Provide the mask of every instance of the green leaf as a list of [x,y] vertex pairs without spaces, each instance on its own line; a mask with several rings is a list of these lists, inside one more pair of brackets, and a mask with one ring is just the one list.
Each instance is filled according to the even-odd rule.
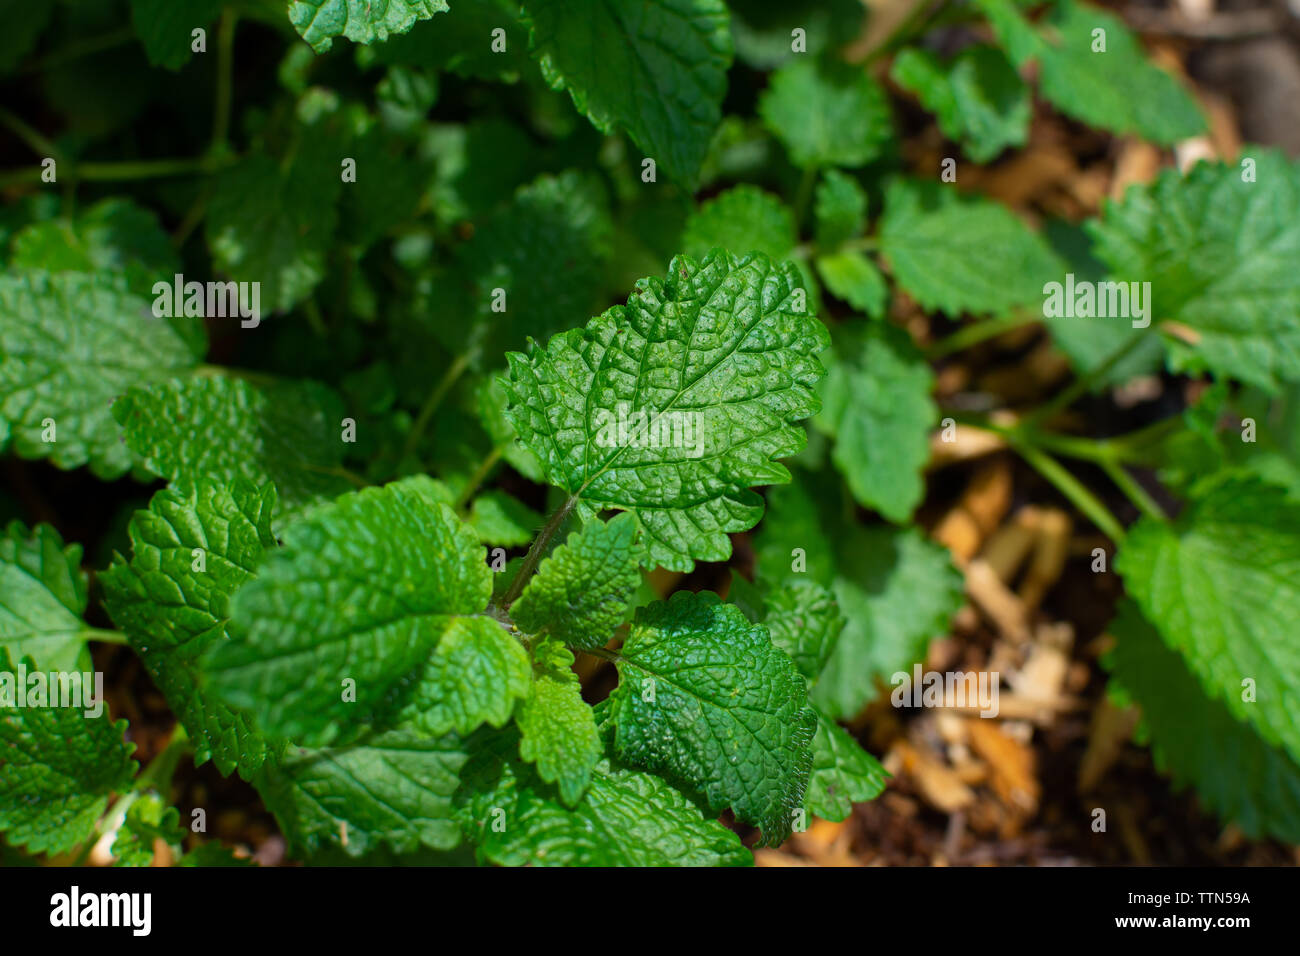
[[[1203,493],[1171,525],[1143,518],[1131,530],[1115,561],[1128,590],[1169,647],[1178,651],[1211,698],[1222,703],[1233,716],[1254,726],[1266,743],[1285,749],[1300,761],[1300,716],[1295,705],[1300,698],[1300,646],[1288,639],[1300,614],[1300,506],[1288,500],[1284,491],[1252,477],[1230,477]],[[1243,700],[1247,678],[1255,682],[1251,700]]]
[[894,135],[888,102],[882,87],[862,68],[823,58],[798,57],[774,73],[759,102],[759,112],[764,122],[783,144],[795,165],[804,168],[828,166],[859,167],[877,159]]
[[1300,766],[1280,748],[1269,745],[1247,724],[1236,719],[1222,702],[1206,697],[1183,657],[1168,648],[1132,602],[1125,601],[1109,630],[1117,640],[1107,662],[1115,682],[1141,706],[1143,725],[1150,739],[1157,766],[1172,777],[1176,788],[1194,786],[1204,804],[1223,818],[1235,822],[1251,840],[1267,835],[1292,843],[1300,839]]
[[[105,812],[109,793],[129,787],[137,769],[131,757],[134,746],[125,742],[126,721],[112,722],[105,716],[87,717],[81,709],[69,707],[16,706],[9,700],[0,709],[0,750],[6,757],[0,764],[0,830],[9,844],[24,847],[32,853],[65,851],[94,836],[96,820]],[[15,668],[7,651],[0,647],[0,672],[13,675]],[[23,660],[29,675],[38,668],[29,657]]]
[[514,714],[517,703],[528,696],[532,679],[528,655],[515,635],[493,618],[479,616],[448,618],[444,631],[416,682],[413,696],[404,713],[415,728],[428,735],[437,736],[454,730],[466,736],[484,722],[499,728]]
[[434,648],[449,637],[456,615],[476,615],[484,609],[491,594],[491,575],[476,537],[437,496],[429,479],[420,476],[343,496],[283,531],[284,547],[268,556],[255,578],[240,589],[233,600],[231,639],[213,648],[205,661],[210,687],[236,708],[248,711],[267,734],[329,743],[346,727],[361,725],[392,708],[401,683],[427,662]]
[[1173,320],[1191,328],[1198,337],[1194,354],[1213,371],[1275,391],[1279,382],[1300,381],[1300,275],[1293,266],[1300,255],[1300,166],[1273,150],[1252,151],[1254,181],[1246,181],[1243,166],[1199,163],[1184,176],[1171,169],[1152,184],[1132,187],[1120,202],[1107,202],[1101,221],[1090,224],[1098,257],[1108,264],[1115,279],[1149,282],[1150,315],[1154,321]]
[[929,458],[929,432],[938,420],[938,408],[930,397],[934,384],[933,371],[905,331],[883,323],[857,326],[836,338],[834,357],[821,390],[823,407],[813,424],[835,440],[831,458],[847,483],[856,501],[897,523],[907,522],[925,494],[923,470]]
[[497,546],[516,547],[528,544],[544,522],[544,518],[535,511],[504,492],[492,490],[484,493],[475,499],[468,522],[483,543]]
[[144,48],[150,64],[176,70],[188,63],[192,55],[192,30],[209,27],[222,9],[222,0],[131,0],[133,27]]
[[876,758],[861,748],[855,739],[819,710],[817,714],[817,729],[813,744],[813,766],[804,805],[809,813],[836,822],[846,819],[852,811],[853,804],[874,799],[884,790],[888,774]]
[[180,828],[178,809],[168,806],[158,794],[150,792],[139,795],[129,806],[125,818],[114,839],[111,851],[114,857],[113,867],[146,867],[152,864],[154,857],[154,841],[160,839],[170,845],[179,845],[185,836],[185,831]]
[[617,663],[621,683],[610,696],[618,758],[701,792],[714,812],[730,806],[738,819],[761,827],[764,845],[780,844],[790,832],[807,785],[816,717],[807,702],[806,683],[789,657],[773,645],[765,627],[750,624],[736,607],[723,603],[712,593],[677,592],[670,600],[639,609]]
[[366,44],[387,39],[389,35],[406,33],[418,20],[426,20],[449,9],[445,0],[290,0],[288,10],[290,21],[301,36],[318,53],[329,51],[335,37],[343,36],[352,42]]
[[963,313],[996,313],[1027,305],[1041,306],[1045,282],[1064,279],[1065,268],[1039,235],[1029,229],[1007,208],[991,200],[959,196],[953,186],[897,178],[888,185],[881,229],[881,250],[891,265],[895,280],[927,310],[939,310],[955,317]]
[[532,685],[519,713],[518,724],[521,735],[519,753],[522,760],[535,764],[541,780],[557,785],[562,802],[573,808],[590,784],[594,769],[604,753],[591,707],[583,700],[577,674],[572,671],[573,653],[554,641],[544,641],[534,652]]
[[[0,277],[0,414],[11,425],[13,450],[23,459],[49,458],[57,468],[71,469],[88,463],[95,476],[109,480],[125,473],[132,466],[132,455],[121,439],[110,409],[116,397],[131,386],[165,379],[194,367],[197,357],[165,321],[153,317],[149,302],[128,292],[122,281],[98,275],[33,273]],[[46,421],[53,421],[54,432],[49,432]]]
[[145,388],[132,388],[113,405],[113,415],[125,431],[126,443],[150,470],[168,479],[177,489],[188,490],[205,480],[225,482],[241,479],[260,486],[269,480],[275,484],[280,498],[277,525],[312,505],[337,496],[353,486],[340,474],[342,409],[338,397],[329,389],[312,382],[278,382],[261,388],[241,379],[205,376],[167,382]]
[[590,785],[582,800],[571,809],[564,804],[556,788],[541,780],[535,769],[515,758],[518,733],[509,731],[476,739],[472,757],[462,770],[463,783],[455,798],[457,816],[468,837],[477,843],[480,858],[500,865],[591,866],[733,866],[750,864],[753,859],[733,832],[714,820],[706,819],[694,803],[657,776],[621,767],[603,758],[595,765]]
[[[517,190],[511,202],[486,219],[458,255],[459,280],[473,283],[462,292],[469,297],[475,322],[466,324],[462,315],[444,316],[443,321],[460,323],[468,337],[462,350],[479,354],[495,365],[506,350],[523,347],[528,336],[548,337],[609,300],[601,286],[610,253],[611,222],[603,187],[589,176],[571,170],[559,176],[545,175]],[[504,289],[503,312],[499,307],[495,289]]]
[[76,543],[65,547],[57,531],[48,525],[38,525],[30,532],[16,520],[8,525],[0,539],[0,648],[8,649],[13,659],[31,658],[43,669],[59,671],[83,671],[89,669],[90,661],[86,643],[88,629],[82,619],[87,603],[87,578],[81,570],[82,547]]
[[[1161,336],[1134,331],[1131,320],[1091,319],[1065,313],[1075,310],[1042,308],[1042,320],[1054,343],[1065,353],[1076,373],[1082,376],[1101,371],[1103,365],[1128,344],[1131,336],[1142,335],[1143,340],[1111,367],[1092,381],[1091,391],[1096,394],[1131,381],[1139,376],[1157,374],[1165,363],[1165,348]],[[1094,256],[1093,244],[1084,225],[1077,225],[1049,219],[1044,228],[1044,236],[1063,259],[1069,272],[1074,274],[1076,290],[1085,282],[1098,284],[1107,280],[1107,269]],[[1097,294],[1110,295],[1102,287],[1098,285]]]
[[814,704],[832,717],[850,719],[878,696],[877,679],[884,679],[922,659],[930,639],[946,632],[950,619],[963,602],[963,580],[943,548],[928,541],[914,528],[866,527],[844,521],[840,493],[826,475],[801,474],[795,485],[772,490],[768,497],[769,514],[758,537],[759,576],[773,582],[800,580],[802,574],[831,589],[847,622],[811,697]]
[[788,580],[779,587],[764,581],[751,583],[733,570],[730,598],[751,622],[763,624],[768,630],[773,644],[788,655],[810,683],[816,681],[834,648],[845,623],[833,594],[828,588],[805,578]]
[[337,202],[342,186],[340,174],[341,150],[325,138],[308,135],[288,167],[263,153],[252,153],[219,174],[206,219],[206,236],[215,267],[235,281],[258,283],[259,307],[270,312],[287,311],[309,296],[326,274],[326,259],[338,222]]
[[489,376],[481,383],[478,393],[478,408],[480,421],[496,448],[502,449],[502,458],[527,479],[538,483],[544,483],[544,473],[541,463],[536,456],[518,442],[516,432],[507,415],[508,399],[499,376]]
[[[419,23],[404,35],[392,36],[374,51],[379,63],[402,64],[426,70],[444,71],[471,78],[511,81],[528,65],[526,52],[528,41],[527,31],[517,19],[519,7],[508,0],[457,0],[451,10],[427,23]],[[505,31],[505,50],[494,49],[494,32],[497,28]]]
[[259,489],[239,478],[228,485],[201,481],[188,493],[169,488],[155,494],[148,509],[136,511],[130,522],[131,561],[116,557],[111,567],[99,576],[107,611],[123,631],[192,740],[197,765],[212,759],[221,774],[236,770],[247,780],[266,760],[269,746],[246,715],[233,711],[203,687],[201,656],[207,649],[228,639],[229,602],[236,589],[253,578],[264,553],[277,547],[271,524],[276,498],[272,484]]
[[827,345],[827,331],[813,316],[797,310],[805,298],[795,266],[775,266],[762,256],[737,257],[718,249],[698,263],[685,256],[673,259],[666,279],[641,279],[626,306],[615,306],[580,329],[561,334],[528,355],[510,353],[509,412],[522,442],[542,460],[549,481],[574,498],[584,521],[605,508],[634,511],[641,522],[649,562],[675,570],[691,570],[695,560],[723,560],[731,553],[727,533],[751,528],[762,515],[762,502],[749,486],[787,481],[789,472],[773,459],[796,453],[806,441],[803,430],[792,424],[818,410],[812,388],[824,371],[815,356]]
[[726,191],[704,204],[688,218],[681,240],[684,254],[699,258],[706,255],[714,248],[719,247],[739,255],[753,250],[778,261],[789,256],[797,241],[793,215],[780,199],[752,185],[742,184]]
[[453,735],[433,739],[400,727],[386,732],[371,734],[348,746],[315,750],[294,747],[283,759],[267,765],[254,783],[268,808],[275,816],[292,852],[306,857],[337,846],[353,858],[386,846],[402,854],[423,847],[441,850],[454,848],[460,842],[460,829],[452,815],[452,797],[459,783],[458,775],[467,757],[463,743]]
[[[1052,7],[1040,32],[1034,32],[1010,0],[977,0],[988,16],[1001,44],[1018,67],[1023,68],[1031,61],[1037,62],[1040,92],[1064,113],[1083,122],[1119,133],[1135,133],[1158,144],[1169,145],[1204,132],[1205,122],[1195,102],[1174,77],[1153,65],[1143,52],[1140,43],[1119,18],[1096,7],[1071,0],[1059,0]],[[1104,30],[1105,51],[1095,51],[1095,30]]]
[[883,275],[870,259],[861,252],[850,250],[816,257],[815,263],[818,273],[831,293],[874,319],[883,318],[889,301],[889,290]]
[[561,642],[585,650],[602,647],[613,637],[615,629],[622,623],[641,580],[636,542],[637,522],[633,516],[624,513],[606,523],[594,518],[579,531],[573,533],[540,564],[539,569],[509,610],[512,618],[525,632],[538,633],[544,631]]
[[609,134],[617,127],[626,130],[638,147],[674,180],[693,185],[720,117],[732,55],[728,11],[722,0],[666,0],[652,5],[616,0],[530,0],[525,5],[525,21],[531,29],[531,48],[552,88],[569,91],[577,110],[587,116],[598,130]]
[[828,169],[816,187],[814,205],[816,240],[818,247],[824,252],[833,251],[842,243],[861,234],[866,222],[867,198],[861,186],[853,177],[835,169]]
[[[807,0],[794,4],[779,0],[729,0],[732,17],[732,27],[737,57],[757,69],[767,70],[804,55],[816,56],[825,51],[835,50],[859,35],[865,11],[860,0]],[[797,28],[803,30],[804,47],[801,52],[794,51],[792,31]]]
[[978,163],[988,163],[1009,147],[1023,146],[1027,140],[1032,109],[1028,89],[1004,54],[992,46],[968,47],[945,65],[928,50],[907,47],[896,57],[890,73],[893,80],[904,88],[916,94],[926,108],[935,114],[941,131],[951,140],[961,143],[971,159]]
[[0,0],[0,21],[5,24],[6,29],[0,36],[0,72],[7,73],[18,65],[35,44],[38,38],[48,24],[55,9],[54,4],[34,4],[27,0]]

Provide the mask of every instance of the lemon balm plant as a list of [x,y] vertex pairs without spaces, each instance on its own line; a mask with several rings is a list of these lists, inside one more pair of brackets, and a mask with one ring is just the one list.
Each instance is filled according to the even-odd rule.
[[[31,111],[0,112],[14,139],[0,229],[0,442],[11,459],[86,475],[121,514],[89,559],[55,529],[67,501],[19,493],[0,550],[0,826],[5,853],[83,860],[102,841],[119,864],[147,864],[159,839],[199,866],[234,860],[168,803],[174,770],[186,758],[251,782],[299,859],[579,865],[741,864],[819,817],[838,821],[883,790],[886,772],[845,727],[946,628],[962,602],[962,575],[917,523],[932,433],[993,431],[1110,539],[1126,594],[1112,627],[1111,694],[1138,704],[1159,768],[1250,834],[1300,839],[1300,658],[1288,636],[1300,611],[1300,279],[1300,168],[1269,149],[1158,176],[1083,223],[1036,231],[999,202],[959,189],[960,171],[1025,145],[1035,102],[1094,128],[1170,146],[1205,129],[1194,99],[1109,12],[1069,0],[1037,8],[995,0],[926,6],[862,60],[841,48],[862,27],[859,3],[631,2],[92,0],[14,7],[0,68]],[[1012,419],[937,406],[933,363],[1038,320],[1077,376],[1055,398]],[[93,643],[129,645],[179,722],[169,745],[140,768],[126,720],[72,708],[14,676],[91,672]],[[1158,369],[1206,384],[1199,403],[1132,432],[1100,438],[1059,429],[1059,413],[1086,396]],[[934,118],[952,153],[934,170],[903,170],[898,112],[918,104]],[[890,307],[904,297],[957,327],[922,350]],[[1141,321],[1072,292],[1148,283]],[[1071,463],[1084,461],[1141,515],[1128,529]],[[713,591],[662,584],[736,562]],[[957,22],[968,41],[947,58],[924,41]],[[1072,290],[1069,310],[1043,308],[1049,288]],[[588,678],[592,662],[613,665],[613,691]]]

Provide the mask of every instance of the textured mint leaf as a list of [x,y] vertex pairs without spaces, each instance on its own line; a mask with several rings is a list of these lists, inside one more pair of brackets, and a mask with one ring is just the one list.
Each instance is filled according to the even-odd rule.
[[239,478],[227,485],[201,481],[187,493],[168,488],[155,494],[148,509],[136,511],[128,527],[133,551],[129,562],[117,555],[111,567],[99,576],[106,608],[116,624],[126,632],[132,646],[188,732],[199,765],[211,758],[222,775],[236,770],[247,780],[267,758],[268,744],[245,715],[232,710],[202,686],[202,653],[227,639],[230,598],[240,586],[253,578],[265,552],[275,550],[276,540],[270,526],[276,498],[271,484],[259,489]]
[[[517,190],[511,202],[487,217],[476,230],[473,239],[458,252],[455,281],[460,294],[467,297],[475,320],[466,324],[463,315],[446,312],[447,305],[436,300],[431,304],[444,312],[440,320],[457,327],[441,335],[459,350],[481,355],[495,366],[507,350],[522,348],[528,336],[547,337],[609,301],[602,284],[610,254],[611,221],[603,186],[596,180],[572,170],[559,176],[543,176]],[[494,311],[495,288],[505,291],[504,311]]]
[[823,406],[813,424],[835,439],[831,459],[844,477],[856,501],[895,522],[906,522],[925,494],[923,470],[929,458],[929,431],[938,422],[938,409],[931,397],[934,381],[933,371],[905,331],[883,323],[857,326],[838,336],[821,391]]
[[259,282],[260,307],[265,315],[289,310],[310,295],[325,276],[327,255],[338,223],[337,203],[342,186],[340,172],[342,150],[323,135],[307,135],[288,167],[264,153],[253,153],[219,174],[206,219],[206,238],[216,268],[235,281]]
[[160,839],[170,845],[179,845],[186,834],[179,824],[179,814],[176,808],[168,806],[157,793],[148,792],[139,795],[129,807],[124,820],[114,839],[111,850],[114,857],[113,865],[119,867],[147,867],[153,863],[155,840]]
[[892,121],[886,94],[864,69],[828,59],[801,56],[779,69],[772,77],[759,102],[759,112],[765,124],[783,144],[795,165],[805,168],[825,166],[855,167],[864,165],[879,157],[893,136]]
[[[13,450],[23,458],[47,458],[59,468],[68,469],[88,464],[95,475],[108,480],[122,475],[133,465],[131,452],[122,444],[110,410],[115,398],[131,386],[161,380],[194,367],[198,358],[166,322],[153,316],[149,301],[128,292],[122,281],[96,275],[32,273],[0,276],[0,413],[11,425]],[[54,442],[43,441],[46,419],[55,422]]]
[[860,184],[851,176],[835,169],[828,169],[816,187],[814,205],[816,242],[823,253],[832,251],[846,240],[857,237],[866,226],[867,198]]
[[89,670],[90,660],[86,644],[87,628],[82,619],[87,603],[87,579],[80,568],[82,549],[77,543],[65,547],[59,534],[50,526],[41,524],[29,532],[21,523],[14,521],[0,534],[0,648],[7,649],[14,660],[30,657],[44,670],[67,671]]
[[812,387],[824,371],[815,356],[827,345],[827,331],[811,314],[796,311],[803,297],[798,272],[793,265],[776,266],[762,256],[737,257],[717,249],[698,263],[685,256],[673,259],[666,279],[642,279],[626,305],[613,307],[581,328],[553,337],[545,349],[510,356],[509,413],[523,444],[542,460],[548,480],[575,498],[584,521],[605,508],[634,511],[643,529],[648,561],[675,570],[690,570],[695,560],[723,560],[731,553],[727,533],[751,528],[762,515],[762,502],[748,487],[788,480],[788,471],[773,459],[796,453],[806,441],[804,431],[792,424],[818,409]]
[[752,583],[733,571],[730,598],[752,622],[763,624],[768,630],[774,645],[787,654],[810,683],[817,680],[838,640],[845,623],[833,594],[828,588],[806,578],[792,579],[777,587],[763,581]]
[[438,736],[454,730],[465,736],[485,722],[499,728],[511,718],[519,701],[528,696],[532,679],[529,658],[518,638],[492,617],[478,616],[446,618],[445,629],[417,680],[412,699],[404,712],[413,727],[428,735]]
[[816,717],[807,702],[806,683],[789,656],[774,646],[765,627],[750,624],[737,607],[722,603],[711,593],[678,592],[670,600],[639,609],[617,663],[621,683],[610,696],[615,748],[619,758],[702,793],[714,812],[730,806],[738,819],[761,827],[765,845],[780,844],[790,833],[807,784]]
[[[810,579],[832,589],[847,624],[810,696],[814,704],[830,717],[850,719],[878,696],[878,682],[922,659],[930,639],[944,633],[963,600],[963,580],[943,548],[925,539],[916,529],[844,524],[841,493],[827,476],[801,473],[795,484],[769,492],[769,513],[758,536],[759,577],[774,582]],[[807,566],[804,572],[792,571],[796,557]]]
[[1300,766],[1281,748],[1270,746],[1247,724],[1235,718],[1220,701],[1207,698],[1183,657],[1168,647],[1133,603],[1125,600],[1109,630],[1117,642],[1106,663],[1114,680],[1141,708],[1143,725],[1150,740],[1157,766],[1171,776],[1177,789],[1193,785],[1204,804],[1223,818],[1235,822],[1252,840],[1267,834],[1291,843],[1300,838]]
[[636,520],[632,515],[622,514],[608,522],[592,519],[578,532],[573,533],[540,564],[539,569],[510,609],[512,619],[525,631],[532,633],[546,632],[563,643],[586,650],[602,647],[613,637],[615,629],[624,621],[633,596],[641,582]]
[[487,491],[475,499],[468,522],[483,543],[496,546],[516,547],[528,544],[545,521],[542,516],[503,491]]
[[[109,198],[92,205],[74,219],[56,218],[32,223],[13,236],[10,265],[13,270],[44,270],[51,273],[118,273],[125,277],[129,291],[154,301],[154,285],[160,281],[172,282],[174,275],[181,271],[180,259],[155,214],[129,200]],[[175,315],[164,319],[197,357],[201,358],[208,347],[202,317]]]
[[[1032,29],[1010,0],[979,0],[1004,49],[1020,69],[1032,61],[1038,63],[1039,92],[1066,114],[1085,123],[1121,133],[1134,133],[1164,146],[1203,133],[1206,123],[1194,100],[1174,77],[1153,65],[1134,36],[1119,18],[1094,6],[1067,0],[1057,0],[1038,31]],[[1105,52],[1093,52],[1093,30],[1105,30]]]
[[[804,55],[816,56],[825,51],[837,49],[859,35],[865,11],[860,0],[804,0],[796,5],[781,0],[731,0],[728,4],[732,14],[732,28],[737,57],[757,69],[769,69]],[[804,31],[804,52],[798,53],[792,49],[792,32],[796,27]]]
[[208,28],[222,9],[222,0],[131,0],[133,27],[144,48],[150,64],[176,70],[188,63],[192,55],[192,30],[199,28]]
[[[1231,477],[1201,495],[1171,525],[1143,518],[1131,530],[1115,561],[1128,591],[1167,644],[1181,655],[1211,698],[1224,705],[1235,718],[1252,724],[1266,743],[1286,750],[1300,761],[1300,716],[1294,704],[1300,697],[1300,646],[1288,638],[1300,616],[1300,506],[1288,500],[1284,491],[1252,477]],[[1254,680],[1256,701],[1244,701],[1243,679]]]
[[945,64],[928,51],[917,48],[906,48],[896,57],[890,75],[896,83],[917,95],[926,108],[935,114],[941,131],[949,139],[962,144],[966,153],[977,163],[987,163],[1009,147],[1023,146],[1027,140],[1031,106],[1028,88],[1002,52],[993,47],[977,46],[968,48]]
[[793,215],[780,199],[752,185],[743,184],[732,188],[705,203],[688,218],[681,240],[684,253],[697,258],[705,256],[714,248],[719,247],[738,254],[755,251],[776,260],[788,258],[797,241]]
[[875,319],[883,318],[888,304],[889,294],[887,283],[877,266],[862,252],[849,250],[816,257],[815,263],[817,272],[830,292],[856,309]]
[[1043,239],[1022,223],[1009,209],[991,200],[959,196],[954,188],[938,183],[896,179],[887,188],[881,231],[881,250],[890,263],[896,281],[926,309],[942,311],[954,316],[964,313],[995,313],[1026,305],[1041,306],[1044,283],[1064,280],[1065,269]]
[[169,480],[175,488],[188,491],[204,480],[228,482],[239,478],[258,486],[272,480],[279,494],[277,524],[322,501],[335,497],[354,486],[342,477],[341,402],[330,389],[312,382],[286,382],[258,387],[244,380],[217,376],[188,378],[130,390],[113,405],[113,415],[122,426],[127,444],[151,471]]
[[477,843],[480,858],[503,866],[744,866],[753,860],[736,835],[716,821],[705,818],[693,802],[657,776],[621,767],[604,758],[596,764],[588,791],[573,809],[565,805],[555,787],[542,781],[534,768],[516,759],[517,731],[509,731],[476,738],[471,758],[462,770],[462,784],[455,797],[456,813],[468,837]]
[[534,651],[532,684],[518,715],[518,724],[521,736],[519,754],[524,761],[535,764],[540,779],[556,785],[563,803],[573,808],[590,784],[594,769],[604,753],[591,707],[583,700],[577,674],[571,670],[575,658],[571,651],[554,641],[544,641]]
[[290,0],[288,10],[290,20],[297,31],[316,53],[322,53],[330,49],[334,38],[342,36],[353,42],[365,44],[386,40],[390,34],[406,33],[418,20],[426,20],[449,9],[445,0]]
[[575,105],[602,133],[624,128],[637,145],[670,178],[693,186],[719,119],[733,53],[727,9],[722,0],[667,0],[654,4],[631,3],[624,0],[530,0],[525,5],[525,20],[531,28],[531,48],[552,88],[569,91]]
[[1300,252],[1300,165],[1271,150],[1252,152],[1256,181],[1244,182],[1242,167],[1198,162],[1184,177],[1172,170],[1161,175],[1153,184],[1131,188],[1120,202],[1107,202],[1101,220],[1090,224],[1097,256],[1109,265],[1115,279],[1150,282],[1152,323],[1171,319],[1191,328],[1198,337],[1194,354],[1214,372],[1274,390],[1279,382],[1300,380],[1300,276],[1294,267]]
[[[6,758],[0,762],[0,830],[9,844],[26,848],[31,853],[61,853],[94,836],[95,823],[105,810],[109,793],[129,787],[137,767],[131,756],[134,747],[125,742],[126,721],[112,722],[107,716],[87,717],[81,709],[65,707],[30,706],[0,706],[0,751]],[[0,647],[0,672],[15,673],[15,666],[7,651]],[[23,660],[29,673],[39,669],[33,659]]]
[[[416,477],[346,495],[283,531],[284,547],[268,556],[255,577],[237,592],[231,606],[231,639],[213,648],[205,662],[210,688],[238,709],[249,711],[266,734],[331,742],[343,727],[360,725],[389,709],[402,681],[426,663],[457,615],[476,615],[484,609],[491,594],[491,574],[477,539],[437,497],[428,478]],[[348,678],[355,683],[355,701],[344,701]]]
[[861,748],[855,739],[819,710],[817,714],[817,729],[813,744],[813,764],[804,806],[812,814],[837,823],[851,815],[853,804],[874,799],[884,790],[888,774],[876,758]]
[[337,847],[354,858],[386,847],[403,854],[424,847],[444,851],[458,845],[461,831],[453,817],[451,799],[459,783],[458,775],[467,757],[463,743],[453,735],[433,739],[400,727],[383,733],[371,734],[348,746],[326,749],[292,748],[282,759],[267,764],[254,782],[266,806],[274,814],[293,854],[307,857]]
[[501,448],[504,460],[523,476],[537,483],[544,483],[544,474],[541,463],[536,456],[518,442],[516,432],[507,415],[508,399],[499,376],[488,376],[478,389],[478,407],[479,419],[492,441],[495,448]]

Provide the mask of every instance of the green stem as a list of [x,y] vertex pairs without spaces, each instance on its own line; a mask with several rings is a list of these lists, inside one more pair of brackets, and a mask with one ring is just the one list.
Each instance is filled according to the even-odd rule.
[[228,151],[228,138],[233,86],[233,45],[238,13],[226,8],[222,14],[218,29],[217,72],[211,151],[215,156]]
[[130,42],[135,38],[135,31],[131,26],[105,34],[78,41],[40,60],[34,61],[20,71],[20,76],[47,72],[51,67]]
[[546,553],[551,540],[562,527],[576,505],[577,497],[571,497],[553,513],[532,544],[508,590],[501,599],[500,606],[506,610],[519,597],[531,576]]
[[936,359],[958,352],[984,341],[998,336],[1004,333],[1038,321],[1039,317],[1032,312],[1018,312],[1011,315],[979,321],[965,326],[932,344],[925,352],[927,358]]
[[[80,181],[120,182],[190,175],[203,175],[215,172],[230,162],[230,158],[200,157],[140,161],[80,163],[72,166],[69,176]],[[23,184],[41,182],[42,167],[27,167],[0,176],[0,188]]]
[[88,641],[123,646],[130,646],[126,634],[113,630],[88,627],[81,630],[81,636]]
[[1125,534],[1124,528],[1107,507],[1055,459],[1031,445],[1018,443],[1013,446],[1025,461],[1045,478],[1101,530],[1117,544],[1123,541]]
[[204,363],[195,367],[190,373],[198,377],[215,378],[220,377],[241,379],[255,385],[270,386],[278,384],[281,380],[275,375],[268,373]]
[[455,501],[454,508],[458,512],[464,509],[492,469],[501,459],[504,453],[504,446],[497,446],[483,460],[467,482]]
[[796,233],[801,229],[812,195],[819,169],[815,166],[809,166],[803,170],[795,197],[793,208],[793,215]]
[[20,139],[37,155],[43,158],[53,158],[59,162],[63,161],[62,153],[54,143],[19,117],[7,110],[0,108],[0,123],[11,130]]
[[452,364],[434,386],[426,399],[409,431],[403,447],[402,460],[413,454],[428,425],[448,392],[469,367],[470,359],[469,355],[460,355]]
[[612,662],[617,662],[622,659],[620,654],[602,647],[582,650],[582,653],[601,659]]
[[1142,343],[1142,336],[1133,334],[1124,344],[1109,355],[1101,364],[1096,366],[1086,374],[1075,379],[1073,383],[1059,393],[1050,401],[1041,406],[1022,423],[1024,430],[1032,430],[1036,425],[1049,421],[1055,415],[1071,405],[1111,372],[1116,366]]
[[1112,460],[1104,460],[1099,462],[1100,467],[1139,510],[1143,515],[1160,522],[1165,522],[1169,519],[1160,506],[1141,484],[1137,482],[1121,463]]

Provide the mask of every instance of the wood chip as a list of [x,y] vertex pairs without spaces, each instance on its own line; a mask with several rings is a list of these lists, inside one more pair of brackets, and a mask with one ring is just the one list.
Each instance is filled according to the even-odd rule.
[[966,591],[974,603],[1006,638],[1017,644],[1028,641],[1031,635],[1027,612],[1019,597],[1004,584],[991,566],[980,558],[969,562],[966,568]]
[[948,814],[972,805],[975,801],[975,794],[954,771],[945,765],[939,758],[907,741],[900,740],[895,743],[893,751],[897,756],[900,772],[910,777],[923,799],[933,807]]
[[992,788],[1006,806],[1031,814],[1036,811],[1041,793],[1035,770],[1035,755],[1031,748],[1005,734],[994,721],[968,717],[968,729],[972,749],[992,767]]
[[1134,707],[1119,708],[1111,701],[1108,695],[1104,693],[1094,709],[1089,731],[1088,742],[1079,767],[1078,789],[1081,794],[1094,790],[1118,759],[1124,747],[1131,739],[1139,718],[1139,711]]

